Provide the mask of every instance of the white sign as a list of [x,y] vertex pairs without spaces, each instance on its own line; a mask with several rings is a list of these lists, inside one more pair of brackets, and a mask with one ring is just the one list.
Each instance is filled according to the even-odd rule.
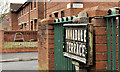
[[83,4],[77,3],[73,3],[73,8],[83,8]]
[[65,37],[64,35],[65,39],[64,38],[65,42],[64,55],[64,56],[77,60],[86,64],[87,50],[88,50],[87,47],[87,43],[86,45],[87,41],[87,38],[85,37],[89,36],[87,34],[87,29],[88,25],[86,24],[75,24],[77,25],[72,24],[71,27],[69,23],[68,25],[66,24],[62,25],[64,26]]
[[67,9],[71,8],[71,4],[69,4],[71,3],[67,4]]
[[74,42],[66,42],[66,52],[69,53],[77,55],[81,57],[85,58],[87,53],[86,48],[87,50],[86,45],[85,43],[78,42],[72,43]]
[[69,53],[64,52],[63,55],[68,57],[82,62],[86,64],[86,59],[84,58],[82,58],[78,56],[73,55]]

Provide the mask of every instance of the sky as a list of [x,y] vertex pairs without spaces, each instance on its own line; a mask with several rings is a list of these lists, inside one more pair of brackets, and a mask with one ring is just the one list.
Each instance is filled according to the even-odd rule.
[[9,1],[11,3],[23,3],[27,0],[6,0]]
[[[120,0],[45,0],[47,1],[60,2],[67,2],[72,1],[79,2],[83,1],[81,2],[119,2]],[[9,1],[11,3],[23,3],[27,1],[28,0],[6,0]],[[43,0],[37,0],[40,1],[45,1]],[[1,1],[3,0],[0,0]]]

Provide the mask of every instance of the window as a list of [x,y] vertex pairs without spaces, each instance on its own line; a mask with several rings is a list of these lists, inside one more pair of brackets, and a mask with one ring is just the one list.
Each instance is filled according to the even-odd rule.
[[52,17],[52,15],[49,15],[49,17]]
[[25,24],[25,29],[26,31],[26,26],[27,24],[25,22],[24,26]]
[[55,15],[54,16],[57,18],[58,18],[58,12],[53,14]]
[[36,32],[37,26],[37,19],[35,19],[34,22],[34,29]]
[[29,11],[29,4],[27,8],[28,10],[27,12],[29,12]]
[[25,23],[24,25],[26,26],[28,24]]
[[31,3],[31,11],[32,9],[32,1]]
[[34,0],[34,8],[36,8],[36,0]]
[[23,29],[23,23],[22,26],[21,25],[20,29]]
[[48,0],[49,3],[51,0]]
[[64,15],[64,11],[61,11],[61,17],[62,17],[66,16]]
[[33,30],[33,21],[31,21],[31,30]]
[[23,14],[23,8],[22,10],[22,16]]

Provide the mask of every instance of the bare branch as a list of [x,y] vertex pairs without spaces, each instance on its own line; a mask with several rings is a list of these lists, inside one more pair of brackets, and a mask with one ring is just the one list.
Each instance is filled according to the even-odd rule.
[[4,0],[0,2],[0,21],[3,21],[4,20],[7,13],[8,13],[9,8],[8,4],[9,5],[8,1],[5,0],[4,2]]

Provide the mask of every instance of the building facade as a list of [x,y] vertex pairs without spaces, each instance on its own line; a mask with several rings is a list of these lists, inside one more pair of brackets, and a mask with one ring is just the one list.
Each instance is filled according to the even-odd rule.
[[10,13],[11,11],[11,20],[12,18],[11,22],[12,30],[26,30],[37,31],[38,29],[38,21],[39,19],[43,19],[44,17],[44,11],[43,13],[44,9],[43,4],[45,3],[41,2],[38,2],[34,0],[35,1],[30,2],[26,2],[23,4],[16,10],[11,9]]
[[[77,16],[79,13],[80,12],[91,8],[91,10],[98,9],[99,11],[101,5],[102,6],[106,6],[106,8],[115,7],[113,6],[117,6],[120,4],[117,2],[52,2],[52,0],[41,2],[40,2],[36,0],[31,1],[33,2],[27,1],[23,4],[11,4],[10,9],[10,25],[13,31],[14,30],[28,30],[37,31],[38,29],[38,21],[42,19],[50,17],[59,18],[70,16]],[[104,8],[105,7],[101,8],[104,9]]]
[[11,30],[18,30],[18,23],[17,16],[17,12],[16,12],[18,9],[22,4],[11,3],[10,6],[10,24]]
[[51,2],[52,0],[46,3],[46,16],[49,17],[53,17],[60,18],[70,16],[78,16],[76,15],[80,13],[78,12],[84,11],[82,10],[88,9],[92,7],[96,7],[97,9],[97,6],[103,6],[112,7],[120,5],[117,3],[119,2]]

